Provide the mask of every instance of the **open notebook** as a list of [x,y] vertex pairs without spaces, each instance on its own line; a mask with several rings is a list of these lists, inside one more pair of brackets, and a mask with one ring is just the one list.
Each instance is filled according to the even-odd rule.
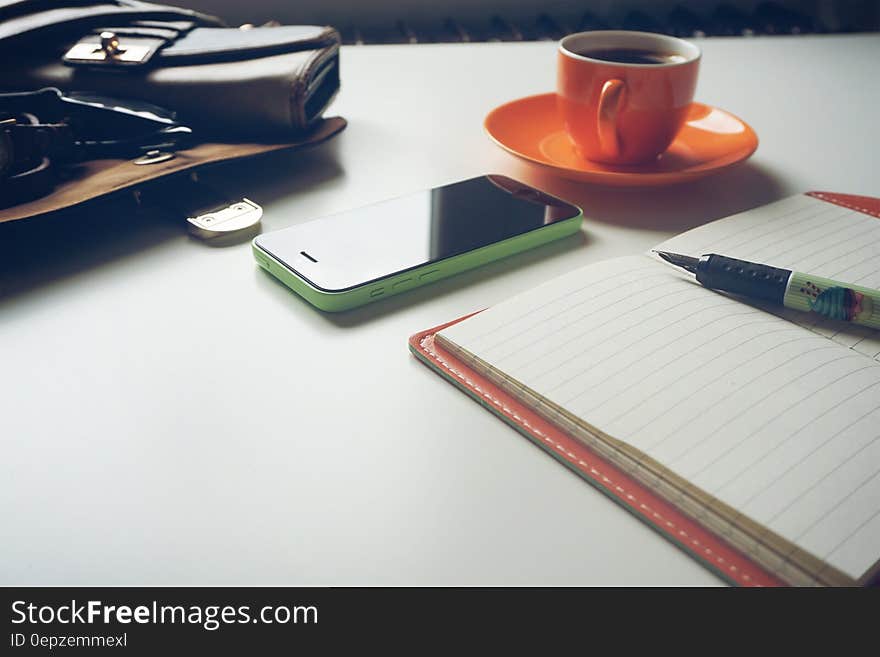
[[[761,307],[706,289],[685,274],[648,253],[587,266],[446,327],[421,333],[410,340],[414,353],[540,444],[734,582],[842,585],[865,583],[877,573],[880,556],[880,332],[824,320],[815,315]],[[697,256],[712,252],[806,272],[869,287],[880,287],[880,203],[873,199],[815,194],[797,196],[697,228],[658,245],[658,249]],[[602,482],[601,466],[609,466],[622,481],[641,490],[641,499],[627,500],[625,487]],[[559,440],[545,438],[549,431],[558,432]]]

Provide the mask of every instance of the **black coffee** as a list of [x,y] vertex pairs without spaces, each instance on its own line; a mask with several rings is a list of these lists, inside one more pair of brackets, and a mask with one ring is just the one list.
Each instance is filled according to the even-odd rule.
[[686,57],[675,53],[639,49],[623,48],[606,48],[586,50],[577,53],[582,56],[609,62],[628,64],[640,64],[657,65],[684,62]]

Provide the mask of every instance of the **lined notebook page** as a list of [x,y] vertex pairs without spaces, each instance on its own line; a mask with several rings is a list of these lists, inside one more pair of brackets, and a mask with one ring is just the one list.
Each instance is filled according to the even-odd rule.
[[[872,288],[880,288],[880,219],[805,195],[800,195],[713,222],[668,240],[655,248],[693,256],[715,253],[799,271]],[[846,346],[880,361],[880,335],[872,329],[826,319],[817,314],[780,309],[778,313],[785,318],[809,328]]]
[[705,289],[668,266],[642,255],[591,265],[526,292],[442,331],[440,335],[613,437],[627,442],[709,493],[856,579],[880,557],[880,363],[779,317]]

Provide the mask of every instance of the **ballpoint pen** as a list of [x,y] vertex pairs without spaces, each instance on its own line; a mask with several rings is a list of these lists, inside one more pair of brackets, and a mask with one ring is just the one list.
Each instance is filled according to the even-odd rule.
[[703,255],[699,258],[662,251],[654,251],[665,261],[696,275],[696,280],[706,287],[747,297],[767,301],[800,311],[813,312],[831,319],[845,321],[880,330],[880,291],[799,272],[746,261],[715,254]]

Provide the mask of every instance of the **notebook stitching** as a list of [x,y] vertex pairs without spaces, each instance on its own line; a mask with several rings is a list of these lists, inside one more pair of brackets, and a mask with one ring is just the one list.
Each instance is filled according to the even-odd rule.
[[[537,435],[546,443],[553,447],[556,452],[563,455],[570,461],[588,469],[591,474],[601,478],[604,483],[611,485],[631,502],[639,504],[640,508],[671,529],[677,531],[678,535],[690,542],[693,546],[700,549],[709,557],[722,567],[734,573],[740,574],[740,569],[734,564],[729,564],[721,555],[717,555],[707,546],[703,546],[699,540],[689,536],[687,532],[682,529],[614,482],[591,464],[581,459],[576,455],[566,450],[564,446],[556,442],[537,428],[531,425],[490,393],[485,391],[479,386],[468,379],[465,375],[454,368],[427,346],[427,342],[432,336],[425,336],[419,341],[422,352],[435,361],[442,367],[461,380],[468,387],[487,399],[522,426]],[[741,578],[755,586],[762,586],[752,583],[752,578],[747,572],[741,572]]]
[[845,207],[849,209],[858,211],[867,215],[880,218],[880,214],[875,211],[865,208],[856,205],[835,197],[829,196],[821,192],[809,192],[808,195],[830,203]]

